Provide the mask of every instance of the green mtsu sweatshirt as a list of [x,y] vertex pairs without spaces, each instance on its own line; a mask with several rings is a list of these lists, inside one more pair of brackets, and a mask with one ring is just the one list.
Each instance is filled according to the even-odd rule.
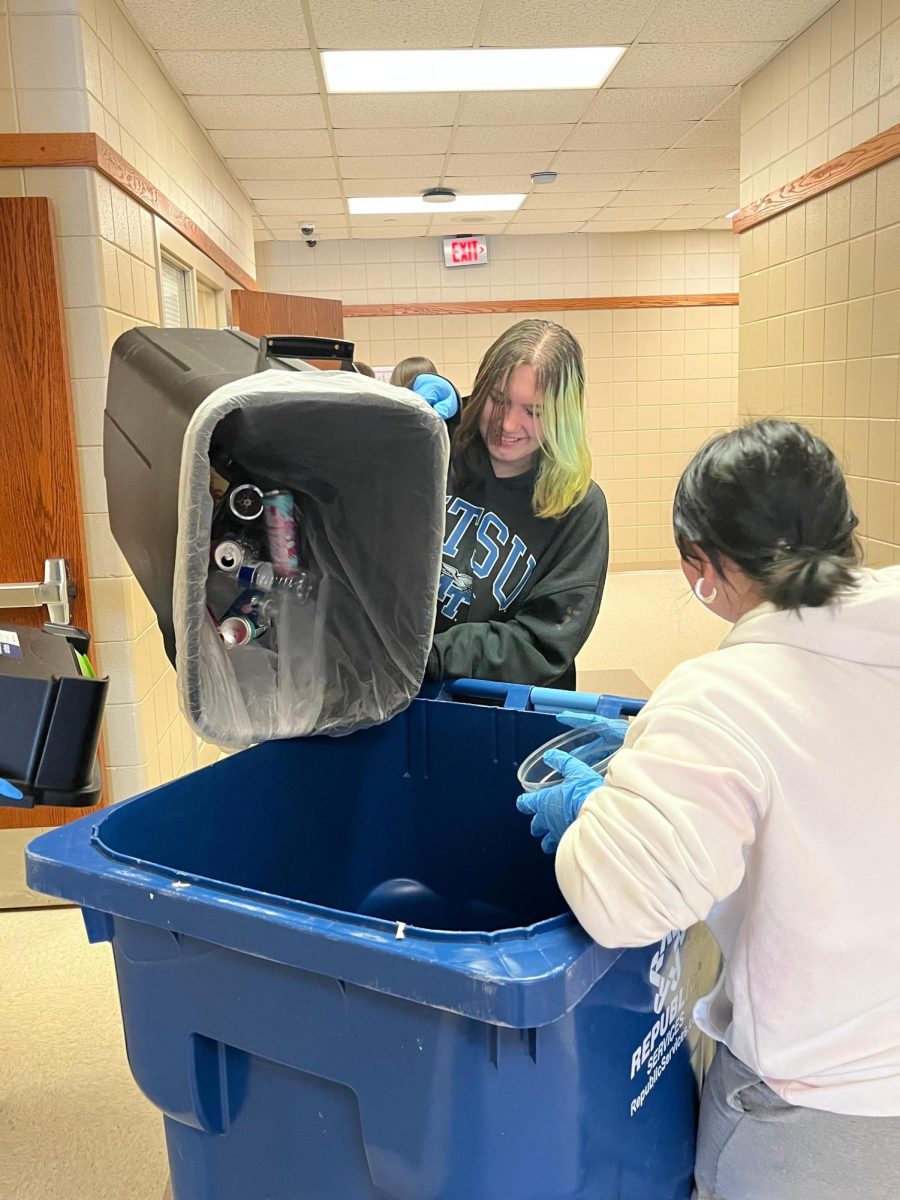
[[469,677],[544,686],[574,686],[574,660],[596,621],[607,572],[609,543],[606,500],[599,486],[592,482],[585,499],[559,519],[538,518],[531,509],[535,471],[512,478],[495,478],[489,464],[486,476],[461,489],[454,486],[452,471],[448,491],[446,532],[434,640],[426,674],[429,679]]

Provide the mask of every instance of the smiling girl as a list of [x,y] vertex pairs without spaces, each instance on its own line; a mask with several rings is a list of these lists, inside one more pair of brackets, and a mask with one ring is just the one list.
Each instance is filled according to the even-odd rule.
[[606,500],[592,476],[585,424],[584,365],[580,345],[566,329],[546,320],[525,320],[507,329],[485,354],[453,445],[447,501],[447,521],[435,638],[428,666],[428,679],[471,677],[569,688],[575,685],[574,660],[596,620],[607,572],[608,536]]

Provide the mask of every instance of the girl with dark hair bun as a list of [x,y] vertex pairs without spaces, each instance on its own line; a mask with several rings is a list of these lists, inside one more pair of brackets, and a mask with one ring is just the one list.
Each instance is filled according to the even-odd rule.
[[701,1099],[694,1200],[892,1200],[900,1195],[900,895],[897,860],[900,836],[900,565],[877,571],[861,568],[854,513],[841,469],[829,448],[802,425],[782,420],[765,420],[713,438],[683,472],[674,503],[674,531],[685,574],[701,603],[734,626],[719,650],[676,667],[626,732],[597,717],[598,736],[622,746],[601,780],[580,760],[554,751],[548,760],[565,776],[561,784],[520,798],[519,809],[534,815],[532,829],[548,851],[558,846],[556,869],[561,890],[586,931],[607,947],[645,946],[703,920],[718,940],[725,964],[717,984],[694,1008],[694,1022],[719,1044]]
[[852,510],[843,474],[830,448],[800,424],[770,418],[712,439],[699,451],[683,474],[676,492],[673,515],[675,539],[689,580],[714,587],[716,576],[722,581],[722,600],[707,601],[719,615],[729,617],[737,603],[769,601],[778,609],[795,611],[829,604],[858,585],[860,553],[854,534],[858,521]]

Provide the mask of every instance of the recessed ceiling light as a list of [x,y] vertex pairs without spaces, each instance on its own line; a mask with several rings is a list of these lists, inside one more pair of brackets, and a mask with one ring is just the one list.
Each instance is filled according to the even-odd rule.
[[503,49],[323,51],[321,55],[327,88],[330,93],[373,93],[583,89],[600,87],[624,53],[625,47],[601,47],[528,49]]
[[[436,216],[434,205],[422,196],[350,197],[348,203],[350,215],[366,215],[426,213]],[[519,208],[525,198],[525,194],[495,194],[491,195],[470,195],[458,196],[450,202],[441,205],[440,212],[474,212],[511,211]]]
[[737,215],[740,210],[739,208],[725,214],[725,219],[730,219]]

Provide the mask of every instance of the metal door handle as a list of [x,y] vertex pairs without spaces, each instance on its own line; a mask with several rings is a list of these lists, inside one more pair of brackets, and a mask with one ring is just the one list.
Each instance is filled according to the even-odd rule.
[[45,572],[43,582],[0,584],[0,608],[38,608],[46,604],[51,622],[64,625],[70,624],[70,599],[76,595],[76,589],[69,579],[66,561],[61,558],[45,559]]

